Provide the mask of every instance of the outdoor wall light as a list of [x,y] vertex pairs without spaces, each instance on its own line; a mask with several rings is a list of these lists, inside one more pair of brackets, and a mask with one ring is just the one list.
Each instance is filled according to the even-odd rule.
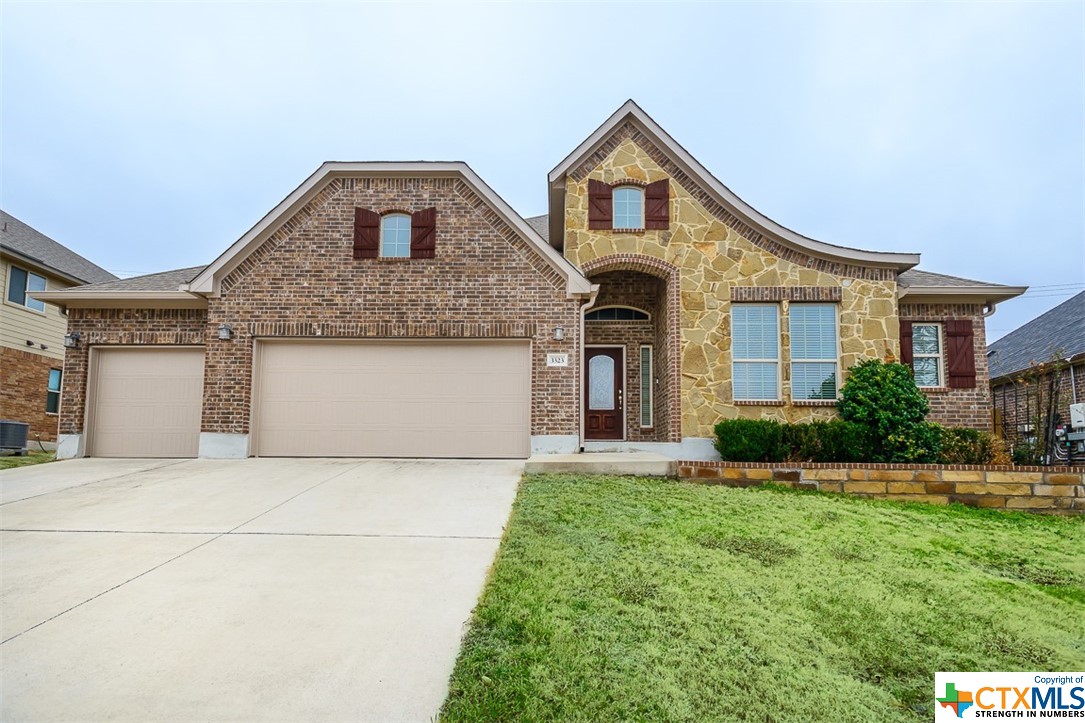
[[232,338],[232,331],[231,327],[226,324],[220,324],[218,328],[218,340],[228,340]]
[[556,326],[554,330],[554,339],[560,341],[565,338],[565,331],[564,327],[560,326]]
[[64,335],[63,344],[65,348],[74,348],[78,347],[82,335],[78,332],[71,332]]

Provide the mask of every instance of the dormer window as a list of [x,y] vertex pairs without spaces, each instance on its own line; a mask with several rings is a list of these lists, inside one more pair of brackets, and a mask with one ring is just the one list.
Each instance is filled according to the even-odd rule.
[[386,258],[409,258],[411,254],[411,218],[408,214],[393,213],[385,215],[381,218],[381,246],[380,256]]
[[639,230],[644,228],[644,189],[634,186],[619,186],[613,189],[613,229],[630,229]]

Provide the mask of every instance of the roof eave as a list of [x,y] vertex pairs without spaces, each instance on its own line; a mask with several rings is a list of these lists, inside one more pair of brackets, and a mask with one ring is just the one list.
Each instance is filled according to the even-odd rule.
[[221,280],[265,240],[278,226],[279,222],[295,213],[315,196],[327,181],[335,178],[354,177],[418,177],[460,177],[477,193],[484,198],[503,220],[516,230],[537,249],[547,262],[559,272],[566,281],[566,291],[569,296],[582,296],[590,293],[590,282],[543,238],[464,162],[325,162],[298,187],[190,282],[184,288],[191,292],[215,296],[219,294]]
[[988,304],[996,304],[1019,296],[1027,290],[1027,286],[980,285],[948,287],[942,286],[901,286],[898,296],[902,299],[919,300],[934,302],[945,300],[952,302],[973,301]]
[[179,290],[175,291],[123,290],[81,290],[74,288],[69,290],[55,291],[27,292],[31,298],[69,308],[177,308],[200,309],[207,308],[207,300],[203,297]]
[[[992,375],[989,382],[992,385],[999,383],[1016,381],[1012,378],[1026,371],[1028,371],[1029,367],[1022,367],[1012,371],[999,373],[997,376]],[[1080,362],[1085,361],[1085,350],[1071,355],[1064,360],[1068,365],[1075,366]]]
[[[558,185],[575,165],[598,148],[620,123],[630,119],[642,132],[654,139],[667,150],[671,157],[688,175],[697,180],[721,202],[752,226],[759,229],[783,243],[820,258],[856,265],[893,268],[899,271],[905,271],[920,264],[920,255],[916,253],[879,252],[836,246],[805,237],[781,225],[759,212],[740,198],[716,178],[633,101],[629,99],[582,143],[553,169],[548,176],[551,208],[555,205],[555,194],[564,191],[564,184]],[[558,235],[552,229],[551,242]]]
[[29,265],[35,266],[37,270],[42,271],[50,275],[64,280],[69,282],[75,286],[91,283],[89,280],[83,279],[62,271],[51,265],[37,258],[24,253],[5,244],[0,244],[0,250],[3,254],[15,257]]

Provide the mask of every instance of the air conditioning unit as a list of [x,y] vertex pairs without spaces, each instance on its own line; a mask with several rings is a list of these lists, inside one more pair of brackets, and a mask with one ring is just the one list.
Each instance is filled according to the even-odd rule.
[[21,455],[25,455],[27,451],[27,443],[29,427],[27,423],[9,420],[0,420],[0,450],[7,451],[13,451]]

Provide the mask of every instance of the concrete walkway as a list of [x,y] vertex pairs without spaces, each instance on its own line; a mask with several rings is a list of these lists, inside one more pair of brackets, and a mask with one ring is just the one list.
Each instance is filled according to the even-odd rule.
[[0,472],[0,683],[0,720],[248,720],[423,721],[432,719],[443,700],[461,637],[499,544],[523,466],[523,462],[257,459],[238,461],[73,460]]

